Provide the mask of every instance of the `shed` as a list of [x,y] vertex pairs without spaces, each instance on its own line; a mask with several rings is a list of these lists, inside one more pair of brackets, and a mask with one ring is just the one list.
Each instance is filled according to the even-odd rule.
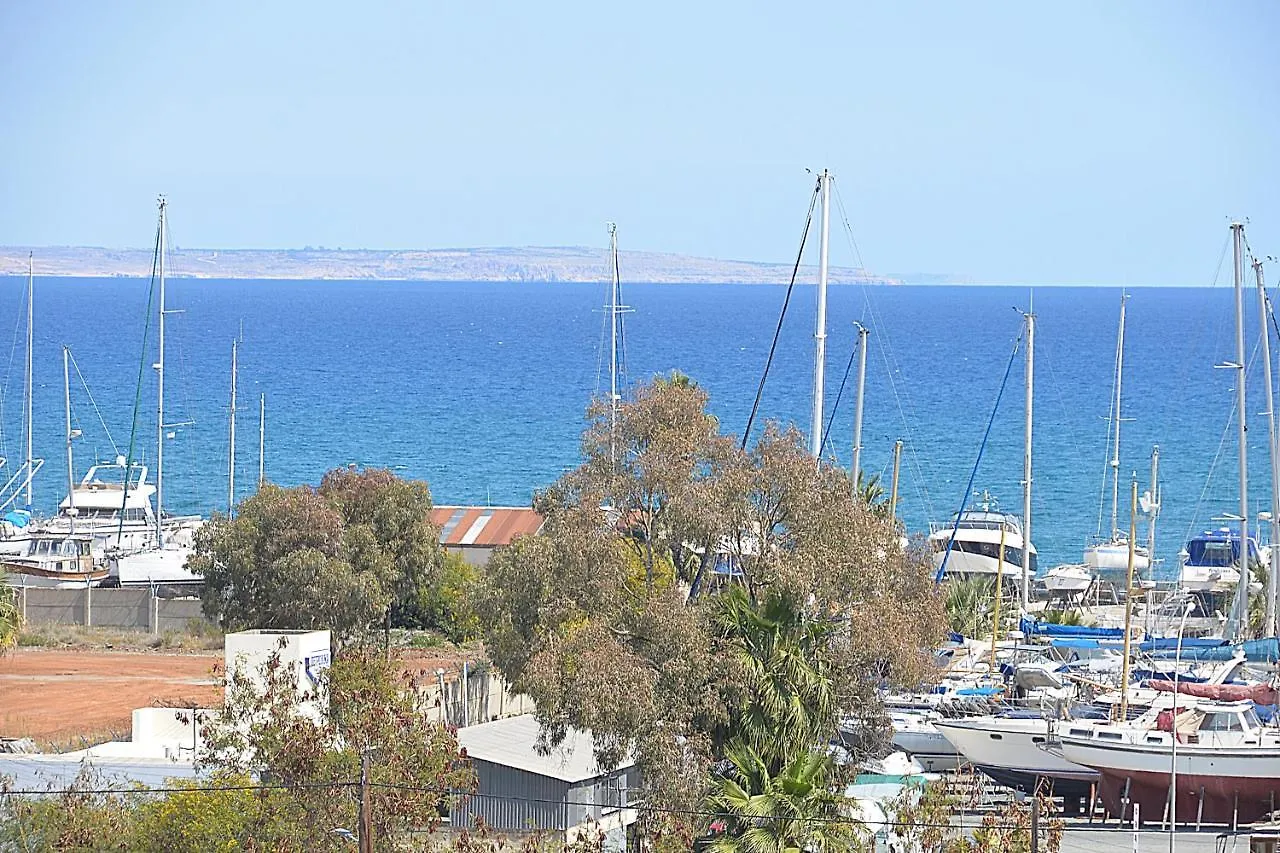
[[628,827],[636,821],[635,798],[641,781],[633,757],[612,769],[601,769],[594,758],[594,742],[591,733],[570,729],[563,744],[544,755],[536,747],[540,727],[533,715],[523,715],[459,729],[458,742],[472,761],[478,782],[476,792],[456,802],[451,811],[451,823],[457,828],[471,827],[479,817],[492,829],[514,835],[536,832],[562,833],[569,842],[591,822],[606,834],[606,850],[625,851]]
[[439,543],[448,551],[461,554],[467,562],[476,565],[484,565],[495,548],[510,545],[518,536],[535,534],[542,528],[544,517],[528,507],[499,507],[438,505],[431,510],[431,522],[440,529]]

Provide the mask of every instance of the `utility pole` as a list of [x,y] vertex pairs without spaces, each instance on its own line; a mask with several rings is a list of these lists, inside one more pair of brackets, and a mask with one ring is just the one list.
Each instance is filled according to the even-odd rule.
[[811,455],[816,459],[820,457],[824,418],[824,392],[826,349],[826,316],[828,281],[829,233],[830,207],[830,184],[833,176],[825,169],[818,178],[821,203],[820,256],[815,335],[815,358],[813,388],[813,409],[810,441]]
[[371,802],[370,797],[370,768],[371,750],[367,747],[362,751],[361,762],[360,793],[358,827],[358,843],[359,853],[373,853],[374,848],[373,839]]

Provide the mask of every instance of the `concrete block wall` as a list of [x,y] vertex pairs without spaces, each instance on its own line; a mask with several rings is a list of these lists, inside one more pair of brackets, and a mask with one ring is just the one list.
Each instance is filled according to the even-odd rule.
[[193,598],[163,598],[153,595],[150,589],[125,589],[17,587],[19,608],[27,625],[84,625],[149,631],[157,635],[169,631],[185,631],[193,620],[203,620],[200,600]]

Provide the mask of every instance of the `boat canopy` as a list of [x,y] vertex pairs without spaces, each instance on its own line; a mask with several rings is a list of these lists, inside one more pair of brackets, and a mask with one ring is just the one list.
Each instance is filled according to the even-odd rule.
[[[1182,647],[1181,660],[1192,661],[1228,661],[1242,654],[1247,661],[1255,663],[1280,662],[1280,639],[1273,637],[1248,641],[1234,645],[1223,644],[1207,647]],[[1151,652],[1152,656],[1165,659],[1174,657],[1176,652],[1173,648]]]
[[[1194,566],[1224,568],[1239,565],[1240,551],[1240,537],[1238,532],[1226,527],[1207,531],[1187,542],[1185,564]],[[1249,558],[1251,563],[1261,562],[1256,540],[1249,538]]]

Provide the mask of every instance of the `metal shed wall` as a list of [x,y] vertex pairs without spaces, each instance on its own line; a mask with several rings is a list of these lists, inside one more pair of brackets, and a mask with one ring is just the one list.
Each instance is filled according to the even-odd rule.
[[531,830],[562,831],[571,825],[566,819],[569,783],[525,771],[473,758],[478,783],[476,795],[461,798],[451,807],[450,819],[455,828],[471,827],[477,817],[482,817],[487,825],[498,830]]

